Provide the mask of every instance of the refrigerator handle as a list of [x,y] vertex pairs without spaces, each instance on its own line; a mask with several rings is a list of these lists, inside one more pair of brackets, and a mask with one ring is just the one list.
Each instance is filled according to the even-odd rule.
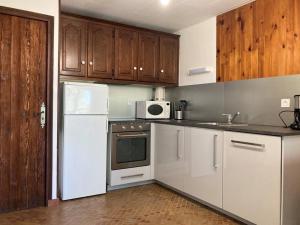
[[106,119],[106,133],[108,133],[108,119]]
[[107,98],[107,113],[109,113],[109,98]]

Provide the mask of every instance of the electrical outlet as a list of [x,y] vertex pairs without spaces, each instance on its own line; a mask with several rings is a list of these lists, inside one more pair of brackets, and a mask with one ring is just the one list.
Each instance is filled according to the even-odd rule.
[[290,99],[281,99],[281,107],[284,108],[289,108],[290,106]]

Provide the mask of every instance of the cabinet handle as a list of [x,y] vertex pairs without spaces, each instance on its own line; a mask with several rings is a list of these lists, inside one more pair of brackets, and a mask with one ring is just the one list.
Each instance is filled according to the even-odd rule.
[[143,69],[144,68],[140,67],[140,71],[143,71]]
[[121,179],[126,179],[131,178],[144,176],[144,174],[142,173],[140,174],[130,175],[126,176],[122,176]]
[[164,71],[165,70],[161,69],[161,73],[164,73]]
[[258,147],[263,149],[265,148],[265,144],[261,144],[249,142],[240,141],[232,140],[230,141],[234,144],[238,144],[247,146],[252,147]]
[[135,70],[137,70],[137,67],[132,68]]
[[81,61],[81,64],[84,65],[86,64],[86,61],[82,60],[84,61]]
[[180,153],[180,130],[177,130],[177,158],[180,160],[182,157]]
[[217,141],[218,135],[214,135],[213,140],[213,164],[214,168],[218,168],[219,166],[217,160]]
[[92,67],[93,63],[92,60],[91,62],[90,60],[89,65],[91,65]]

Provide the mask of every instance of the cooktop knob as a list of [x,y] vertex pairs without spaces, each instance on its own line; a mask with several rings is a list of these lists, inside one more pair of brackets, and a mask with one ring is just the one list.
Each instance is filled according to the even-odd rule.
[[122,129],[126,129],[126,126],[122,126]]
[[139,128],[142,129],[144,127],[141,125],[139,125]]
[[131,129],[135,129],[135,127],[133,126],[131,126]]

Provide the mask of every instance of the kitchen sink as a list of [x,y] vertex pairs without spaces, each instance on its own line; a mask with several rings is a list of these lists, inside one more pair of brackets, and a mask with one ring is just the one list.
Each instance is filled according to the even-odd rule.
[[230,123],[232,124],[227,123],[211,122],[200,122],[196,124],[201,125],[208,125],[213,126],[228,127],[237,127],[244,126],[248,126],[248,124],[238,123]]

